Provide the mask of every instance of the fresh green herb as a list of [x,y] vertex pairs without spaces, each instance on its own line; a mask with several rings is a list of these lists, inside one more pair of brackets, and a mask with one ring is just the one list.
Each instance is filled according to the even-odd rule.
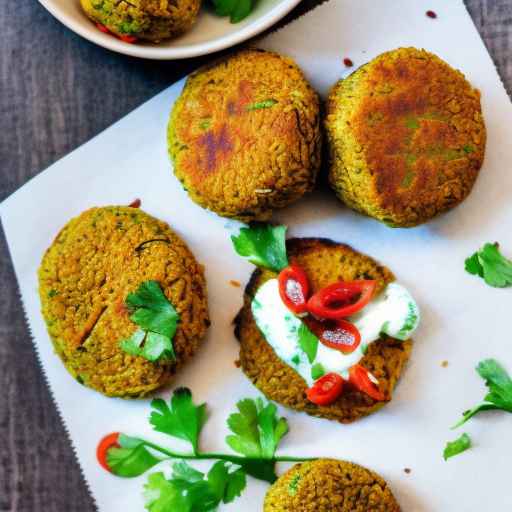
[[279,272],[288,265],[285,237],[287,226],[273,226],[266,224],[254,224],[249,227],[245,227],[241,228],[238,236],[230,236],[236,252],[241,256],[246,258],[255,265],[270,269]]
[[193,449],[194,453],[198,453],[198,441],[200,432],[205,423],[207,418],[206,411],[206,404],[195,405],[192,400],[192,396],[190,390],[186,388],[179,388],[174,393],[168,405],[163,399],[153,399],[150,406],[154,409],[151,413],[149,421],[155,430],[190,442]]
[[139,328],[133,333],[131,337],[120,342],[121,349],[131,355],[143,357],[152,362],[164,359],[175,360],[175,355],[172,340],[176,332],[179,316],[172,304],[167,299],[157,281],[146,281],[140,285],[136,292],[128,295],[125,303],[132,313],[130,318]]
[[52,298],[58,295],[59,292],[56,290],[52,289],[47,293],[49,294],[47,294],[49,298]]
[[269,99],[253,103],[246,106],[246,110],[248,111],[252,111],[254,110],[270,108],[274,105],[278,103],[278,101],[274,99]]
[[306,354],[310,363],[314,361],[317,353],[319,340],[303,322],[299,327],[298,334],[298,342],[300,347]]
[[[107,450],[107,464],[113,474],[124,477],[136,477],[146,472],[162,461],[177,459],[181,461],[174,464],[171,478],[166,478],[162,472],[149,475],[145,488],[146,508],[151,512],[166,512],[173,509],[182,512],[199,512],[213,510],[221,503],[229,503],[235,500],[246,487],[246,474],[273,484],[276,479],[275,466],[278,461],[303,461],[312,459],[276,456],[275,452],[280,441],[288,430],[287,420],[277,415],[277,407],[272,403],[261,400],[245,399],[237,403],[238,411],[230,415],[227,422],[232,433],[226,437],[227,444],[241,455],[220,453],[205,453],[199,451],[199,436],[206,419],[206,404],[194,405],[190,390],[181,388],[175,391],[168,404],[162,399],[153,400],[149,421],[155,430],[189,442],[193,449],[193,453],[178,453],[143,439],[120,434],[118,438],[119,447],[113,446]],[[216,460],[214,464],[206,475],[185,463],[186,460]]]
[[235,469],[230,472],[231,466],[221,460],[213,465],[207,475],[194,469],[184,462],[174,463],[172,479],[166,479],[163,473],[156,473],[149,476],[145,489],[146,507],[150,512],[166,512],[172,510],[183,512],[203,512],[215,510],[220,503],[229,503],[239,496],[246,486],[246,476],[242,469]]
[[252,11],[254,6],[255,0],[212,0],[215,11],[216,14],[220,16],[229,16],[231,23],[238,23],[249,15]]
[[361,346],[361,353],[364,355],[366,355],[368,351],[368,344],[364,343],[362,343]]
[[449,458],[459,454],[467,450],[471,447],[471,439],[467,433],[463,433],[460,437],[455,440],[451,442],[447,442],[446,446],[443,452],[443,456],[445,461]]
[[318,363],[317,363],[312,366],[311,371],[311,379],[316,380],[323,376],[326,373],[324,368],[322,364]]
[[486,243],[480,250],[475,253],[465,261],[465,268],[468,273],[482,277],[489,286],[496,287],[504,287],[512,284],[512,262],[506,258],[500,253],[498,244]]
[[299,365],[300,363],[300,358],[298,354],[295,354],[291,359],[291,360],[295,365]]
[[512,413],[512,381],[504,368],[495,359],[487,359],[479,363],[476,370],[481,377],[485,380],[485,383],[489,390],[482,403],[467,411],[463,415],[462,419],[455,425],[451,428],[457,428],[482,411],[491,410],[501,410]]
[[475,151],[475,148],[473,146],[469,145],[465,145],[464,147],[463,145],[463,151],[467,154],[471,153]]
[[295,496],[298,490],[298,485],[301,478],[302,477],[298,474],[297,474],[292,477],[292,478],[289,484],[288,489],[288,494],[291,496]]

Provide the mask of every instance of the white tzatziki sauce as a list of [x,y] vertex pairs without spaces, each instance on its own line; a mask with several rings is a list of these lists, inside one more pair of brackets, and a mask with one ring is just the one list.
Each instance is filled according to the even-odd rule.
[[[358,313],[346,319],[356,326],[361,335],[361,341],[357,349],[349,354],[344,354],[338,350],[323,345],[307,328],[301,319],[293,314],[280,298],[278,279],[270,279],[259,288],[251,304],[252,313],[258,327],[279,358],[285,363],[297,371],[310,387],[323,373],[335,372],[348,379],[348,369],[363,358],[369,344],[379,339],[382,332],[398,340],[407,340],[419,324],[420,314],[416,302],[404,287],[396,283],[389,283],[384,290]],[[300,340],[306,328],[311,343],[311,337],[316,338],[316,352],[312,360],[301,346]]]

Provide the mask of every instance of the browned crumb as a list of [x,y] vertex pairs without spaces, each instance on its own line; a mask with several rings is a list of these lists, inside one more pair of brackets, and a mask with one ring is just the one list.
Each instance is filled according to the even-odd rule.
[[230,280],[229,283],[231,286],[239,288],[241,287],[241,283],[239,281],[235,280]]
[[235,367],[240,368],[241,364],[239,359],[235,360],[234,363]]
[[410,474],[411,473],[411,469],[409,468],[404,468],[404,472],[407,474]]
[[444,368],[448,367],[449,364],[448,361],[445,360],[441,362],[441,366]]

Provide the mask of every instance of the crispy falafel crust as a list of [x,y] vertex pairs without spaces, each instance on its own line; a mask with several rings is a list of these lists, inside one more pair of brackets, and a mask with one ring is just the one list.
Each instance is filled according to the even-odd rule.
[[[345,423],[350,423],[381,408],[387,402],[377,402],[365,394],[354,389],[345,388],[344,392],[333,404],[326,406],[315,405],[306,398],[307,384],[299,374],[279,358],[259,330],[254,320],[251,310],[251,302],[257,290],[265,281],[276,277],[276,273],[268,270],[256,269],[253,274],[245,290],[244,305],[235,320],[235,334],[240,342],[240,361],[243,371],[260,390],[270,399],[296,410]],[[333,282],[340,280],[373,279],[377,281],[377,294],[388,284],[395,279],[392,273],[369,257],[355,251],[347,245],[339,244],[327,239],[309,238],[287,240],[289,261],[300,265],[307,273],[313,293]],[[368,350],[360,363],[373,373],[379,381],[379,388],[390,401],[396,383],[409,357],[412,345],[411,340],[403,342],[383,335],[379,340],[369,345]]]
[[269,219],[274,208],[281,208],[295,201],[313,189],[320,164],[321,138],[319,115],[319,99],[299,68],[291,59],[263,50],[249,49],[237,53],[225,60],[204,68],[191,75],[173,109],[168,128],[169,151],[174,164],[174,171],[194,202],[223,216],[235,218],[244,221]]
[[[43,316],[56,351],[69,371],[79,382],[109,396],[141,397],[169,382],[175,373],[196,351],[209,323],[206,288],[203,270],[183,241],[164,223],[136,208],[112,206],[90,209],[70,221],[60,232],[44,256],[39,271],[39,288]],[[157,280],[168,298],[181,316],[173,342],[177,360],[152,363],[141,357],[131,356],[120,349],[119,342],[132,334],[138,328],[129,318],[130,314],[124,305],[127,294],[134,291],[146,280]]]
[[266,495],[264,503],[264,512],[395,512],[400,512],[400,508],[386,482],[377,474],[361,466],[349,462],[331,459],[319,459],[314,461],[301,463],[294,466],[283,475],[271,486]]
[[486,138],[486,132],[481,109],[479,92],[470,85],[462,73],[454,69],[432,53],[414,48],[400,48],[381,55],[336,84],[329,95],[325,125],[329,144],[330,160],[329,182],[339,198],[351,208],[393,226],[406,227],[418,225],[455,206],[465,199],[470,192],[483,162]]
[[151,41],[156,43],[162,40],[177,36],[190,29],[195,22],[201,5],[201,0],[133,0],[129,2],[116,0],[80,0],[83,10],[92,21],[105,25],[110,31],[119,36],[131,35],[143,40]]

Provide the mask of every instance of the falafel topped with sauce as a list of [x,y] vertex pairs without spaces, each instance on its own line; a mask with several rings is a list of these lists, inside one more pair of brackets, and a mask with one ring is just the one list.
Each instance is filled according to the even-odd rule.
[[39,289],[43,315],[55,349],[69,372],[81,383],[109,396],[142,397],[171,381],[177,370],[196,352],[209,324],[206,287],[203,271],[186,245],[166,224],[133,207],[111,206],[89,209],[67,223],[44,255],[39,271]]
[[263,512],[271,512],[400,512],[400,508],[387,483],[377,474],[363,467],[353,463],[331,459],[318,459],[314,461],[301,463],[294,466],[278,479],[269,489],[265,498]]
[[[287,260],[273,258],[279,265],[266,265],[253,259],[261,267],[255,270],[245,291],[244,304],[236,319],[235,334],[240,343],[240,364],[243,371],[268,398],[296,410],[348,424],[374,412],[391,400],[394,388],[409,358],[412,346],[411,335],[418,326],[420,314],[415,301],[404,287],[394,282],[394,276],[386,267],[347,246],[324,239],[303,238],[286,240]],[[260,233],[253,237],[256,247],[264,237]],[[236,247],[238,253],[244,256],[242,247]],[[249,233],[241,231],[241,235],[247,237]]]
[[168,131],[169,150],[174,166],[174,173],[196,203],[220,215],[245,221],[269,219],[274,209],[283,207],[295,201],[313,189],[320,164],[321,136],[319,122],[319,99],[296,64],[291,59],[267,51],[251,49],[239,52],[224,60],[198,71],[190,76],[172,111]]
[[332,90],[328,99],[326,125],[330,156],[329,182],[339,198],[351,208],[394,227],[409,227],[418,225],[459,204],[470,193],[484,159],[486,132],[481,109],[479,91],[472,87],[461,72],[454,69],[434,54],[414,48],[400,48],[381,55],[336,84]]
[[102,25],[114,34],[122,38],[134,38],[157,43],[163,40],[177,36],[190,29],[195,22],[201,5],[201,0],[132,0],[128,1],[124,0],[80,0],[81,6],[88,17],[93,21]]

